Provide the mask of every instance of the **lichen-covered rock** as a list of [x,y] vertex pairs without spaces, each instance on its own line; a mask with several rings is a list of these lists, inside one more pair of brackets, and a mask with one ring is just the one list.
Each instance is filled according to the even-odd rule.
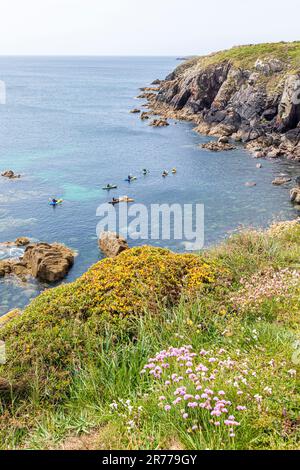
[[104,252],[106,256],[111,257],[115,257],[125,250],[128,249],[128,244],[125,238],[122,237],[118,234],[114,232],[101,232],[100,236],[98,241],[100,249]]

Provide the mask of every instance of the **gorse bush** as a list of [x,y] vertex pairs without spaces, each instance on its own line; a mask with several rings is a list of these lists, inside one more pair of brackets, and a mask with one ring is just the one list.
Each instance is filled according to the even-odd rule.
[[192,297],[204,287],[216,282],[218,271],[214,264],[205,262],[198,256],[186,254],[180,255],[160,248],[142,247],[126,251],[116,259],[106,259],[93,266],[90,270],[74,283],[46,291],[31,303],[20,318],[0,330],[0,338],[6,342],[7,364],[0,369],[0,376],[5,377],[13,384],[21,380],[23,388],[35,384],[41,397],[55,400],[62,399],[73,377],[87,359],[100,345],[99,337],[105,335],[106,323],[115,324],[116,342],[124,330],[130,337],[130,330],[125,328],[127,318],[131,316],[140,316],[146,312],[154,314],[159,308],[175,305],[182,294]]
[[222,244],[199,255],[178,255],[167,250],[145,247],[132,249],[115,259],[107,259],[96,264],[76,282],[46,291],[32,302],[19,318],[13,320],[0,329],[0,338],[6,342],[7,363],[0,368],[0,448],[53,448],[64,444],[70,434],[81,445],[81,434],[89,435],[95,448],[124,449],[293,449],[299,448],[300,430],[299,420],[300,310],[300,223],[294,221],[274,225],[267,231],[246,230],[231,237]]

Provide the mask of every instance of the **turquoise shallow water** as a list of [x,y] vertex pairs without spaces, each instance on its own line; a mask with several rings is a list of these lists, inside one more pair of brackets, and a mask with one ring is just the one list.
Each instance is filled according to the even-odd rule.
[[[276,187],[271,184],[273,178],[283,172],[295,176],[300,175],[300,169],[297,164],[285,161],[263,161],[263,169],[256,169],[256,162],[243,149],[216,154],[199,149],[199,144],[209,140],[192,132],[193,124],[172,122],[169,127],[156,129],[149,127],[147,122],[141,122],[138,116],[128,113],[131,108],[142,105],[134,98],[139,92],[138,88],[147,84],[156,78],[162,78],[179,63],[173,58],[15,58],[1,57],[0,62],[0,79],[7,83],[7,105],[0,105],[0,170],[11,169],[22,174],[21,180],[10,181],[0,178],[0,242],[26,236],[49,242],[60,241],[74,248],[78,253],[75,264],[66,281],[73,280],[101,257],[96,243],[97,206],[115,195],[128,194],[147,206],[153,203],[203,203],[205,207],[205,244],[209,245],[217,242],[240,225],[267,226],[273,219],[292,219],[298,214],[290,204],[288,194],[290,185]],[[44,287],[33,281],[27,285],[7,279],[0,281],[0,315],[14,307],[24,305]],[[149,168],[150,174],[129,185],[123,179],[130,173],[139,175],[143,167]],[[158,241],[152,244],[166,246],[176,250],[184,250],[184,245],[177,241]],[[48,196],[64,197],[64,205],[53,209],[47,205]],[[108,194],[100,189],[109,182],[118,183],[118,192]],[[162,169],[177,167],[178,173],[165,179],[160,177]],[[254,181],[258,184],[255,188],[245,187],[245,181]],[[8,255],[1,250],[0,258]]]

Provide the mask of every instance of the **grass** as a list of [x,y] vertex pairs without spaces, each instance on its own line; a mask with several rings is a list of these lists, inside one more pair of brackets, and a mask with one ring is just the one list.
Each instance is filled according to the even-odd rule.
[[[39,449],[68,447],[71,438],[73,446],[80,448],[85,439],[90,448],[125,449],[294,449],[298,447],[300,432],[299,368],[298,351],[300,308],[299,293],[300,283],[292,282],[282,292],[280,287],[270,296],[263,288],[245,305],[242,301],[245,294],[243,280],[249,281],[260,272],[264,288],[270,268],[278,273],[287,268],[295,273],[299,271],[300,255],[300,224],[295,222],[276,225],[266,232],[246,231],[234,236],[221,245],[201,255],[195,270],[201,270],[204,264],[219,273],[217,278],[204,285],[194,284],[191,290],[181,289],[181,295],[170,298],[164,303],[165,297],[157,298],[155,309],[146,301],[144,311],[134,311],[120,319],[108,312],[103,315],[97,310],[97,328],[94,317],[95,305],[78,304],[77,284],[71,286],[64,308],[69,304],[75,309],[73,317],[79,322],[77,329],[71,313],[64,317],[63,334],[55,348],[61,347],[60,353],[50,366],[55,370],[42,380],[40,372],[45,370],[39,362],[49,361],[49,356],[40,353],[39,360],[33,353],[25,367],[31,372],[31,387],[1,396],[0,434],[0,449],[26,448]],[[226,360],[229,356],[234,364],[230,369],[223,370],[220,364],[216,379],[208,383],[216,395],[222,389],[233,404],[235,418],[240,422],[231,438],[225,425],[216,426],[209,410],[197,408],[188,410],[187,403],[173,406],[175,383],[165,384],[173,373],[181,374],[180,386],[185,386],[193,394],[194,385],[185,368],[171,358],[167,369],[163,369],[161,377],[141,372],[148,361],[161,351],[173,347],[179,348],[189,344],[198,355],[202,348],[210,353],[200,360],[212,368],[207,357],[218,356],[220,349],[224,349]],[[28,309],[28,317],[46,322],[35,334],[33,348],[40,351],[40,341],[60,336],[60,330],[55,329],[55,309],[49,318],[49,307],[60,307],[51,297],[66,295],[63,287],[40,296]],[[20,318],[1,330],[1,336],[14,335],[17,330],[30,335],[33,325]],[[156,292],[161,292],[160,283],[165,283],[163,264]],[[62,373],[66,369],[71,372],[71,379],[65,383]],[[181,286],[182,265],[175,277]],[[14,364],[15,373],[22,369],[22,358],[18,357],[20,369]],[[237,411],[235,406],[246,404],[247,410]],[[68,357],[61,369],[62,353]],[[181,411],[183,407],[189,415],[185,420]],[[165,411],[165,403],[171,403],[171,410]],[[109,266],[123,262],[121,257],[121,261],[110,261]],[[244,392],[240,397],[236,393],[240,388]],[[95,274],[93,269],[84,280]],[[5,365],[0,372],[0,378],[5,372]],[[32,317],[35,308],[39,315]],[[48,379],[56,382],[53,388]],[[101,287],[103,280],[95,282]],[[73,328],[66,327],[70,321]]]
[[289,67],[293,69],[299,69],[300,65],[300,41],[293,42],[267,43],[237,46],[230,49],[213,53],[205,56],[195,57],[190,60],[185,62],[178,67],[183,69],[192,66],[196,66],[198,69],[204,67],[225,61],[230,61],[234,66],[249,69],[254,69],[254,65],[257,59],[272,58],[276,58],[280,60]]

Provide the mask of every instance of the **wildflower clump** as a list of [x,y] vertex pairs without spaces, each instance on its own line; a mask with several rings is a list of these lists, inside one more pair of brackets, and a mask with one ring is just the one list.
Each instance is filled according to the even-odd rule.
[[157,405],[165,413],[169,413],[172,422],[177,419],[187,432],[197,432],[201,434],[209,434],[217,430],[222,439],[233,439],[239,427],[241,427],[249,406],[256,409],[256,414],[262,408],[264,397],[272,394],[272,389],[262,382],[258,384],[256,376],[256,371],[252,368],[247,359],[232,359],[231,355],[224,349],[208,350],[202,349],[195,353],[191,345],[186,345],[181,347],[171,347],[158,353],[148,361],[141,372],[150,376],[155,383],[154,388],[157,395]]
[[[128,250],[115,259],[105,259],[96,264],[76,282],[45,291],[28,306],[20,317],[7,324],[0,331],[0,340],[5,341],[7,358],[5,366],[0,367],[0,377],[6,377],[13,383],[21,378],[23,382],[31,384],[33,377],[37,377],[47,396],[52,399],[60,398],[71,382],[74,371],[87,354],[87,348],[90,354],[98,348],[100,339],[105,332],[106,325],[133,316],[139,316],[147,312],[156,313],[161,306],[173,306],[178,302],[182,293],[189,295],[212,283],[217,277],[217,269],[202,260],[200,256],[189,254],[176,254],[164,249],[154,248],[145,246]],[[116,335],[120,334],[117,327]]]
[[285,268],[276,271],[273,267],[257,272],[249,280],[241,278],[240,282],[243,287],[231,297],[231,301],[235,306],[242,311],[252,307],[258,307],[268,299],[278,299],[283,296],[287,299],[292,294],[291,290],[300,284],[300,272],[294,269]]

